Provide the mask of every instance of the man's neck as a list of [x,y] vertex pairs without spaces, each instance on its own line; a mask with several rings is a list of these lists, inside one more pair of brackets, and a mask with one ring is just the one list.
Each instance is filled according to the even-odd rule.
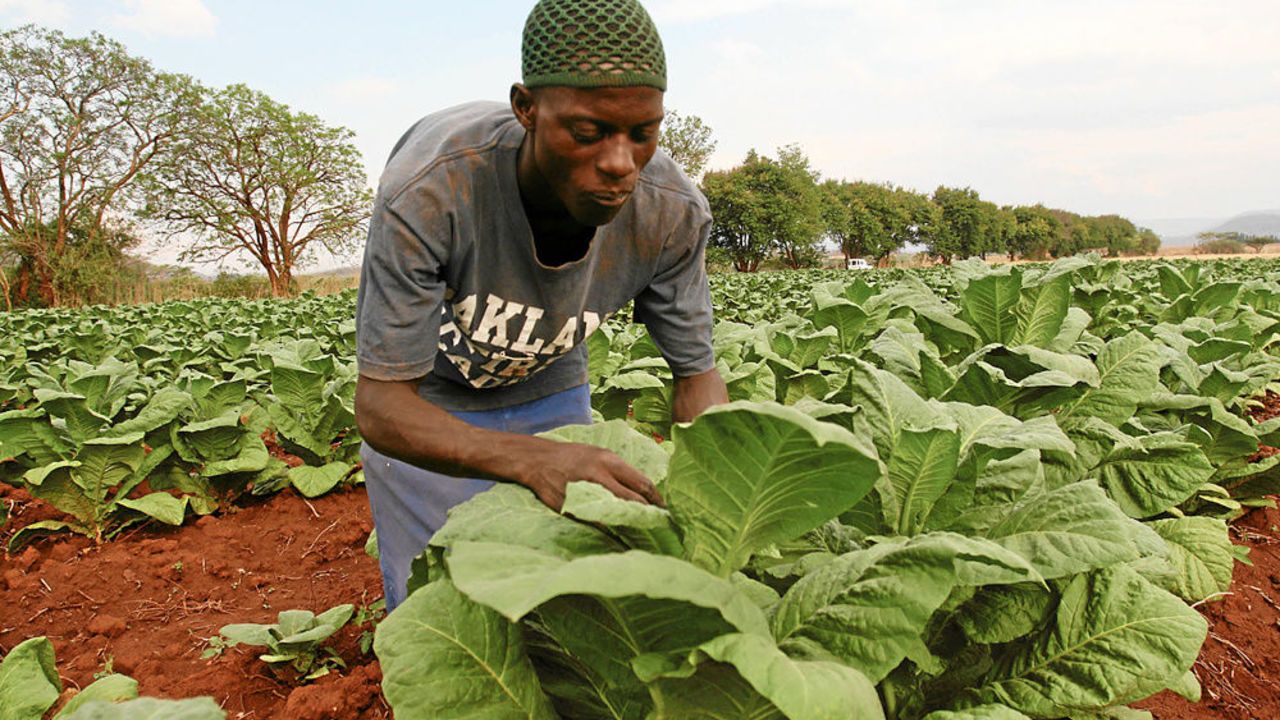
[[573,262],[585,256],[596,229],[577,222],[550,189],[534,165],[530,147],[523,142],[517,157],[517,183],[521,202],[532,232],[538,261],[544,265],[554,267]]

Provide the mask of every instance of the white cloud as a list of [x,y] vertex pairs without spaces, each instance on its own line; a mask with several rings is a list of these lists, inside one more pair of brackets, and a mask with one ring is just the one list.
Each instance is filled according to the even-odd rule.
[[201,0],[123,0],[124,12],[116,13],[109,18],[110,24],[122,30],[138,31],[146,35],[180,38],[206,38],[214,36],[217,19]]
[[401,90],[397,80],[389,78],[370,75],[362,75],[343,80],[330,87],[328,91],[334,100],[346,104],[365,104],[383,100],[392,97]]
[[65,22],[70,16],[69,8],[63,0],[0,0],[0,12],[11,16],[16,23],[32,23],[49,26],[56,26]]

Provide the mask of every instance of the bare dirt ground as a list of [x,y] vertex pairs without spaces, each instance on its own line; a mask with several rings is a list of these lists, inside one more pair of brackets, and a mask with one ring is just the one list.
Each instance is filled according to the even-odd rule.
[[[207,641],[224,624],[245,622],[270,623],[285,609],[321,611],[346,602],[365,607],[382,597],[379,567],[362,549],[372,525],[363,487],[306,500],[289,489],[220,517],[208,516],[178,528],[150,525],[96,548],[89,539],[65,535],[41,542],[5,560],[0,592],[0,654],[31,636],[47,635],[54,644],[60,673],[69,693],[92,682],[95,674],[109,670],[134,676],[143,695],[177,698],[212,695],[232,719],[363,720],[391,717],[380,693],[380,671],[373,655],[359,652],[359,635],[371,626],[341,630],[334,645],[348,668],[303,685],[291,670],[277,674],[256,656],[266,649],[234,647],[211,659],[200,659]],[[24,493],[0,482],[0,500],[12,506],[12,527],[50,514],[48,508]]]

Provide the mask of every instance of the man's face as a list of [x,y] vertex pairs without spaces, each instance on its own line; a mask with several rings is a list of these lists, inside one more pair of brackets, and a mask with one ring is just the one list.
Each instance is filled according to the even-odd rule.
[[[656,151],[663,110],[663,91],[649,87],[591,88],[547,87],[534,91],[527,115],[521,118],[527,128],[532,124],[531,164],[544,193],[534,201],[545,200],[544,205],[556,200],[581,225],[596,226],[607,224],[618,214],[634,190],[639,174]],[[542,211],[555,212],[557,207],[540,207]]]

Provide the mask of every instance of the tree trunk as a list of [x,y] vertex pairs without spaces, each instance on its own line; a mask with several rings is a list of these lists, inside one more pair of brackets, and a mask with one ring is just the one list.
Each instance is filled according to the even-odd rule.
[[292,277],[290,268],[285,268],[276,273],[272,281],[272,293],[274,297],[290,297],[292,294]]
[[45,260],[37,259],[35,263],[35,273],[37,284],[37,295],[43,307],[55,307],[58,303],[58,295],[53,278],[53,270]]
[[0,289],[3,293],[3,297],[7,312],[12,312],[12,303],[10,295],[10,285],[7,274],[7,268],[0,266]]

